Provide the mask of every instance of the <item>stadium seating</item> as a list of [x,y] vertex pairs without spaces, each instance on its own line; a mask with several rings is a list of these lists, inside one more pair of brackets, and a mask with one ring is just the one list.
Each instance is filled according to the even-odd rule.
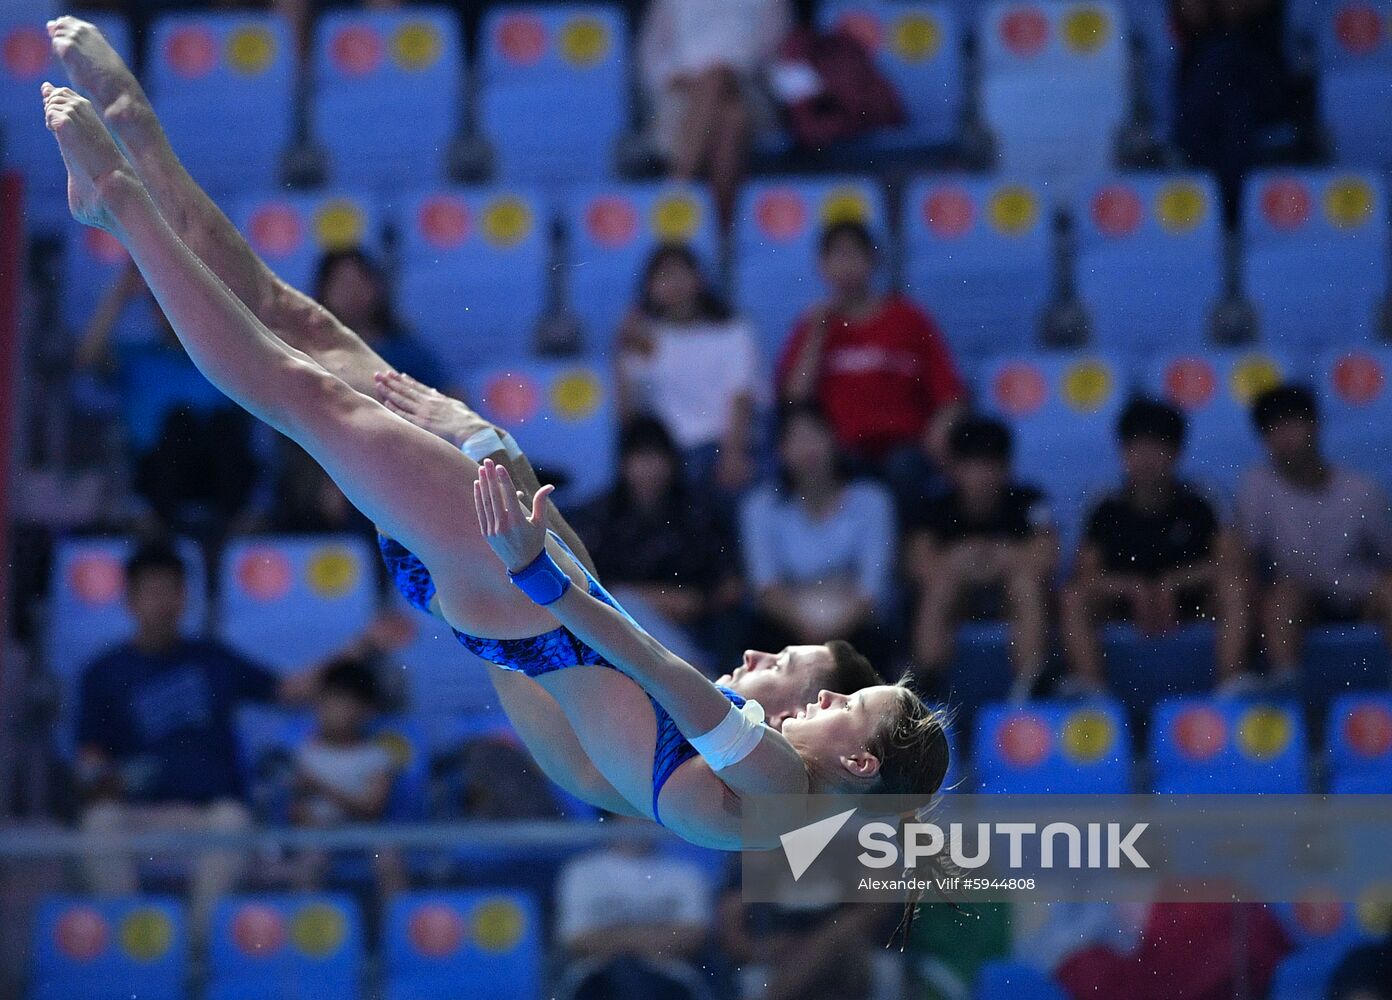
[[981,406],[1011,424],[1015,435],[1015,468],[1017,476],[1042,488],[1050,500],[1067,551],[1071,551],[1085,506],[1115,482],[1119,469],[1114,434],[1114,422],[1124,402],[1121,366],[1105,356],[1074,352],[1050,352],[1001,358],[986,368]]
[[1243,287],[1255,310],[1263,340],[1299,352],[1319,352],[1335,345],[1367,342],[1377,330],[1377,316],[1387,290],[1388,260],[1384,183],[1375,175],[1333,171],[1271,171],[1254,173],[1245,183],[1242,224],[1246,250],[1242,266]]
[[248,197],[237,202],[229,214],[249,243],[275,273],[292,286],[313,295],[312,285],[320,257],[329,251],[356,248],[379,255],[382,248],[382,224],[380,207],[373,199],[346,193],[326,191],[317,193],[270,193]]
[[[136,550],[131,538],[70,538],[58,542],[54,552],[43,641],[45,663],[58,684],[62,709],[55,734],[59,750],[70,753],[75,735],[77,698],[82,672],[93,658],[129,638],[133,626],[125,605],[124,561]],[[206,625],[209,609],[203,555],[192,541],[182,540],[178,549],[188,568],[187,584],[188,600],[182,628],[189,634],[199,634]]]
[[907,120],[905,126],[869,136],[858,144],[866,151],[949,145],[957,140],[965,104],[964,35],[956,10],[947,2],[888,2],[884,0],[833,0],[820,6],[819,21],[824,28],[845,30],[864,43],[884,77],[895,87],[903,103]]
[[711,199],[703,188],[667,183],[589,185],[570,193],[564,208],[570,307],[580,321],[586,352],[596,358],[608,357],[616,331],[627,311],[639,301],[641,276],[649,257],[660,245],[673,243],[690,246],[701,260],[708,280],[715,282],[720,262],[719,231]]
[[585,502],[608,487],[615,470],[616,417],[609,368],[584,362],[535,360],[478,373],[469,381],[470,394],[484,418],[510,429],[544,481],[558,485],[558,502],[567,506]]
[[1107,684],[1137,721],[1148,718],[1153,707],[1166,697],[1203,694],[1212,690],[1215,682],[1214,627],[1201,623],[1182,626],[1163,636],[1143,637],[1128,623],[1111,623],[1103,627],[1103,643]]
[[1319,64],[1319,101],[1321,118],[1331,138],[1336,161],[1347,165],[1384,170],[1392,163],[1392,40],[1386,26],[1392,15],[1392,3],[1382,0],[1338,0],[1312,7],[1310,12]]
[[400,268],[396,299],[405,326],[424,340],[452,373],[458,375],[483,366],[524,358],[532,353],[535,332],[550,299],[549,240],[542,203],[529,192],[505,189],[489,190],[439,189],[406,198],[395,229],[399,235]]
[[1032,350],[1054,290],[1053,232],[1042,188],[1025,181],[946,176],[921,179],[909,187],[904,200],[900,227],[904,249],[904,290],[924,307],[939,324],[963,368],[974,372],[991,356]]
[[1330,791],[1336,793],[1392,794],[1392,696],[1385,694],[1351,694],[1339,697],[1330,710],[1326,733],[1330,770]]
[[293,895],[246,895],[223,898],[213,913],[209,951],[210,981],[207,1000],[294,1000],[311,995],[329,1000],[354,1000],[359,994],[364,952],[362,923],[357,904],[347,896],[302,893]]
[[1221,212],[1217,187],[1206,175],[1116,175],[1081,187],[1071,209],[1078,242],[1074,271],[1076,290],[1090,317],[1093,343],[1102,349],[1142,360],[1162,349],[1199,348],[1205,343],[1211,315],[1222,289],[1224,268]]
[[[293,136],[296,55],[289,25],[276,16],[242,12],[167,15],[154,23],[145,76],[152,101],[172,145],[193,177],[216,198],[273,187],[279,180],[281,161]],[[229,141],[235,142],[235,156],[229,148]]]
[[1329,707],[1339,696],[1353,692],[1386,691],[1392,683],[1392,657],[1378,627],[1368,624],[1333,624],[1306,628],[1305,647],[1300,670],[1300,695],[1307,712],[1315,723],[1323,719]]
[[314,93],[310,108],[312,135],[328,152],[331,182],[372,192],[440,185],[447,178],[450,144],[462,127],[464,100],[464,54],[455,13],[443,7],[413,7],[405,11],[342,11],[326,14],[316,26],[313,48]]
[[1334,351],[1321,357],[1318,362],[1317,381],[1323,420],[1325,446],[1332,458],[1379,479],[1385,489],[1392,490],[1392,455],[1389,451],[1388,427],[1392,425],[1392,349],[1369,347]]
[[386,1000],[431,1000],[444,994],[459,1000],[492,1000],[503,983],[509,996],[521,998],[538,997],[541,985],[542,931],[535,900],[519,892],[454,892],[417,892],[398,895],[389,903],[385,932]]
[[1374,885],[1368,887],[1359,903],[1340,902],[1329,891],[1316,888],[1305,888],[1294,902],[1278,904],[1273,908],[1296,948],[1278,966],[1269,994],[1270,1000],[1305,1000],[1326,996],[1329,980],[1340,960],[1350,951],[1360,945],[1374,942],[1386,935],[1389,910],[1384,894],[1387,887]]
[[1265,456],[1250,416],[1250,405],[1258,394],[1303,374],[1292,361],[1277,353],[1265,350],[1220,350],[1187,351],[1157,356],[1145,367],[1141,385],[1146,393],[1167,400],[1186,414],[1190,431],[1181,463],[1181,473],[1200,486],[1218,490],[1231,497],[1246,470]]
[[220,587],[221,633],[226,642],[249,658],[285,673],[318,663],[342,649],[370,623],[376,610],[374,555],[361,539],[348,536],[303,537],[268,536],[238,539],[229,545],[223,556]]
[[1138,61],[1140,90],[1157,139],[1173,141],[1175,121],[1175,99],[1179,58],[1178,42],[1171,24],[1169,10],[1166,6],[1145,0],[1134,0],[1126,6],[1134,42],[1139,46]]
[[118,996],[141,1000],[181,1000],[185,995],[187,924],[183,904],[169,898],[133,896],[114,900],[96,900],[61,896],[45,898],[38,907],[33,935],[30,1000],[106,1000]]
[[818,245],[821,232],[828,224],[844,221],[865,222],[881,242],[882,256],[887,256],[887,218],[880,187],[867,179],[856,177],[825,177],[816,179],[772,178],[750,182],[742,190],[733,234],[734,296],[737,309],[754,324],[757,336],[769,359],[776,357],[799,314],[825,297],[818,271]]
[[1161,794],[1185,794],[1300,793],[1308,791],[1305,725],[1293,707],[1281,704],[1256,701],[1179,698],[1165,700],[1157,707],[1150,730],[1150,757],[1156,771],[1154,791]]
[[995,135],[1000,169],[1055,181],[1066,190],[1080,180],[1106,172],[1113,164],[1113,147],[1119,130],[1129,117],[1128,54],[1124,13],[1114,4],[1084,0],[1045,3],[1028,0],[1011,0],[990,4],[982,14],[977,34],[980,57],[980,102],[982,119]]
[[403,668],[406,687],[407,702],[419,711],[437,718],[458,713],[496,709],[496,695],[488,675],[489,665],[461,645],[447,625],[437,618],[423,615],[401,602],[401,611],[407,615],[415,631],[413,637],[406,645],[390,654],[391,661]]
[[[67,76],[52,55],[44,20],[58,12],[38,10],[33,3],[19,2],[0,10],[0,166],[19,169],[25,176],[27,215],[36,232],[59,232],[75,226],[69,218],[66,201],[66,173],[52,135],[46,130],[40,108],[39,87],[44,80],[61,81]],[[119,54],[128,61],[132,53],[132,41],[125,19],[112,14],[96,13],[83,15],[97,26]]]
[[1054,793],[1127,793],[1130,789],[1130,741],[1120,704],[1102,700],[1084,704],[1035,702],[1026,707],[996,705],[982,709],[975,722],[972,758],[982,793],[1021,794]]
[[[70,220],[62,229],[64,235],[62,265],[64,292],[59,305],[63,325],[76,337],[80,335],[92,318],[104,297],[130,264],[129,255],[115,237],[103,230],[81,226]],[[147,341],[156,333],[158,321],[152,297],[142,294],[134,297],[124,305],[112,328],[112,337],[118,343]]]
[[629,126],[628,31],[623,16],[614,7],[595,5],[511,6],[495,8],[484,19],[481,36],[481,65],[478,96],[479,128],[492,145],[497,176],[509,182],[546,184],[553,187],[608,178],[612,173],[615,143]]
[[1066,1000],[1067,996],[1064,990],[1035,967],[1024,962],[1012,960],[1000,960],[990,962],[982,966],[971,996],[975,1000],[994,1000],[1001,997],[1010,997],[1019,1000]]

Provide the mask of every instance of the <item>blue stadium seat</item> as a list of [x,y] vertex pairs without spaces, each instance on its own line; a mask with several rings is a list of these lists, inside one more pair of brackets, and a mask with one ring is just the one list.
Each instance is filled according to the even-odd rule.
[[[73,749],[76,703],[82,671],[94,657],[129,639],[134,625],[125,607],[124,564],[137,547],[131,538],[72,538],[59,541],[54,550],[43,644],[48,671],[59,683],[62,708],[54,737],[65,754]],[[182,627],[187,634],[199,634],[206,625],[208,609],[207,585],[204,560],[196,542],[181,539],[178,549],[188,568],[188,601]]]
[[1250,404],[1257,395],[1301,374],[1290,360],[1276,353],[1263,350],[1208,350],[1158,356],[1145,366],[1142,384],[1145,393],[1167,400],[1184,412],[1189,422],[1189,433],[1181,467],[1182,474],[1196,483],[1232,496],[1245,470],[1264,458],[1264,451],[1250,419]]
[[1176,112],[1177,75],[1179,60],[1179,46],[1167,6],[1146,0],[1134,0],[1126,6],[1133,40],[1139,47],[1140,92],[1152,117],[1152,125],[1159,138],[1173,141]]
[[1336,351],[1319,358],[1317,376],[1323,418],[1324,442],[1332,458],[1377,478],[1387,490],[1392,491],[1392,455],[1389,451],[1388,427],[1392,425],[1392,348],[1368,347]]
[[[36,232],[64,232],[81,228],[69,218],[66,200],[66,172],[51,133],[44,127],[38,87],[46,80],[67,82],[66,74],[52,54],[45,26],[46,19],[59,11],[45,11],[23,1],[0,9],[0,166],[19,170],[25,177],[26,212],[30,226]],[[97,25],[119,55],[129,63],[134,49],[127,24],[120,16],[104,13],[85,13],[81,16]]]
[[599,358],[607,355],[622,317],[638,302],[640,279],[649,257],[660,245],[672,243],[690,246],[703,263],[708,280],[716,280],[719,264],[719,231],[712,202],[704,188],[667,183],[589,185],[573,192],[566,200],[563,219],[566,232],[570,306],[580,321],[587,353]]
[[1392,659],[1379,627],[1368,623],[1320,625],[1307,629],[1300,673],[1301,699],[1312,718],[1323,718],[1330,704],[1342,695],[1355,692],[1384,691],[1392,684]]
[[375,191],[428,187],[446,180],[449,148],[463,121],[465,67],[463,47],[455,13],[443,7],[414,7],[399,12],[341,11],[325,15],[316,27],[313,45],[314,93],[310,108],[312,134],[329,154],[329,175],[334,183]]
[[1017,794],[1058,793],[1127,793],[1130,789],[1130,742],[1120,704],[1105,699],[1083,704],[1037,702],[1023,707],[996,705],[985,708],[976,717],[972,757],[982,793]]
[[271,193],[241,199],[232,207],[231,218],[256,252],[265,260],[271,269],[293,287],[312,294],[311,286],[320,256],[332,250],[359,248],[373,254],[380,254],[382,247],[382,222],[380,208],[373,199],[346,193],[325,192],[313,194],[291,193]]
[[1051,502],[1067,551],[1075,539],[1068,536],[1080,528],[1082,509],[1115,481],[1119,468],[1113,427],[1125,397],[1121,365],[1104,356],[1077,352],[1050,352],[1000,358],[987,367],[981,399],[982,406],[1010,424],[1015,434],[1015,467],[1018,477],[1043,489]]
[[950,668],[951,702],[958,713],[957,720],[965,728],[970,729],[976,710],[989,703],[1003,701],[1008,697],[1015,673],[1009,655],[1009,628],[1004,622],[968,622],[959,626],[957,633],[957,651]]
[[257,998],[293,1000],[310,995],[331,1000],[352,1000],[359,995],[364,953],[362,921],[357,903],[349,896],[304,893],[291,895],[241,895],[222,899],[214,910],[209,948],[210,979],[208,1000],[251,1000]]
[[994,1000],[1008,996],[1014,1000],[1067,1000],[1067,995],[1061,987],[1032,965],[1013,960],[998,960],[985,963],[979,971],[975,987],[971,995],[974,1000]]
[[397,299],[404,323],[427,343],[457,379],[477,367],[520,359],[531,354],[536,331],[550,297],[550,244],[544,209],[537,198],[523,191],[442,189],[407,197],[397,224],[401,261]]
[[1108,687],[1137,719],[1148,718],[1153,707],[1163,699],[1179,695],[1202,694],[1212,690],[1215,682],[1214,628],[1202,623],[1183,626],[1166,635],[1155,637],[1141,637],[1132,625],[1125,623],[1111,623],[1103,627],[1103,643]]
[[519,363],[476,374],[470,383],[470,396],[486,419],[509,428],[544,478],[554,477],[558,486],[558,501],[567,506],[584,502],[607,488],[615,474],[616,419],[609,367],[582,362],[539,360]]
[[977,36],[982,68],[980,99],[983,120],[996,136],[1000,168],[1058,182],[1066,188],[1082,179],[1104,173],[1112,166],[1114,141],[1130,114],[1129,62],[1124,14],[1115,4],[1085,0],[1052,3],[1010,0],[989,5],[982,15]]
[[349,536],[303,537],[270,536],[240,539],[230,544],[223,555],[220,588],[220,631],[225,641],[248,657],[285,673],[309,666],[342,649],[369,624],[376,610],[374,555],[360,538]]
[[96,900],[65,896],[49,896],[40,903],[34,925],[29,1000],[110,1000],[114,995],[139,1000],[179,1000],[186,996],[185,983],[188,927],[183,905],[176,900],[150,896],[135,896],[112,900]]
[[824,28],[845,30],[864,43],[882,74],[894,85],[904,105],[907,122],[901,127],[875,134],[857,143],[867,152],[947,145],[957,141],[965,104],[964,31],[952,4],[940,2],[887,2],[883,0],[834,0],[819,7],[819,22]]
[[1079,244],[1073,271],[1077,291],[1090,316],[1093,342],[1102,349],[1144,360],[1159,350],[1201,346],[1207,338],[1210,318],[1222,289],[1224,271],[1222,223],[1218,191],[1212,180],[1204,175],[1118,175],[1082,186],[1071,210]]
[[1054,290],[1054,251],[1051,225],[1042,188],[1024,181],[949,176],[920,179],[906,193],[901,223],[905,290],[937,320],[963,368],[973,372],[990,356],[1032,350]]
[[1155,792],[1163,794],[1307,793],[1305,728],[1297,711],[1289,705],[1258,701],[1177,698],[1159,703],[1150,728],[1150,757],[1156,771]]
[[1323,1000],[1329,979],[1342,958],[1352,949],[1386,936],[1387,903],[1379,894],[1386,886],[1369,886],[1363,905],[1339,901],[1326,891],[1315,889],[1305,890],[1296,902],[1276,904],[1274,910],[1296,948],[1278,966],[1269,994],[1270,1000]]
[[1310,353],[1326,350],[1332,345],[1364,343],[1374,335],[1377,315],[1387,290],[1388,265],[1387,224],[1383,181],[1376,175],[1333,171],[1266,171],[1252,175],[1246,182],[1243,202],[1243,232],[1246,248],[1242,269],[1243,287],[1257,314],[1261,337],[1268,343]]
[[885,250],[888,246],[888,227],[882,192],[874,182],[860,177],[827,177],[813,180],[798,178],[766,179],[749,183],[742,190],[733,234],[734,294],[737,309],[753,323],[760,342],[769,358],[774,358],[791,332],[793,323],[801,313],[825,296],[818,270],[817,251],[821,230],[828,224],[847,220],[867,223]]
[[1392,164],[1392,40],[1386,27],[1392,15],[1392,3],[1387,0],[1346,0],[1321,5],[1311,12],[1319,71],[1320,116],[1333,141],[1335,160],[1342,164],[1383,170]]
[[1330,769],[1330,791],[1336,793],[1392,794],[1392,694],[1351,694],[1338,697],[1330,710],[1326,732]]
[[269,188],[279,182],[281,161],[293,137],[296,57],[291,28],[274,14],[240,13],[169,14],[155,22],[148,55],[146,76],[152,100],[172,144],[193,177],[216,197]]
[[602,180],[612,175],[615,142],[629,127],[628,28],[622,15],[614,6],[569,4],[562,6],[510,6],[493,9],[484,20],[481,37],[481,65],[478,100],[480,130],[493,146],[498,176],[510,182],[555,184]]
[[433,1000],[444,994],[456,1000],[493,1000],[501,983],[506,985],[509,996],[532,997],[540,994],[543,945],[540,913],[533,898],[520,892],[415,892],[398,895],[388,904],[384,948],[385,1000]]
[[[63,288],[59,306],[64,324],[74,337],[80,335],[106,295],[130,263],[129,255],[115,237],[103,230],[81,226],[73,222],[63,228],[64,237],[62,262]],[[112,329],[112,337],[117,343],[148,341],[157,331],[159,321],[152,298],[142,294],[134,297],[124,305]]]

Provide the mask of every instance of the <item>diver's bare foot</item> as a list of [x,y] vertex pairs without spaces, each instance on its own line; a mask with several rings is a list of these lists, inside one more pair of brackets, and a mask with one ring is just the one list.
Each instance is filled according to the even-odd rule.
[[477,432],[492,428],[491,424],[462,402],[418,381],[403,372],[375,373],[374,380],[377,397],[386,407],[411,422],[459,447]]
[[47,22],[47,29],[55,55],[64,67],[75,87],[88,93],[108,125],[134,153],[134,147],[149,137],[147,123],[154,118],[149,103],[137,79],[98,29],[88,22],[66,15]]
[[44,83],[42,89],[46,127],[54,133],[68,171],[68,200],[73,217],[84,224],[110,230],[113,222],[107,195],[115,179],[135,176],[90,102],[71,89]]

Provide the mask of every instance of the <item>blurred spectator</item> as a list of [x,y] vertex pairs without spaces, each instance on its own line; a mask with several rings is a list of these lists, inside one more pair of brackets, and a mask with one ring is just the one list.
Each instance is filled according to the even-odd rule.
[[1051,512],[1040,490],[1011,480],[1012,435],[1004,424],[987,418],[964,418],[953,427],[949,441],[947,470],[952,489],[915,511],[913,533],[908,544],[907,572],[919,587],[919,601],[913,627],[915,666],[940,683],[953,654],[955,625],[962,615],[1006,616],[1011,624],[1010,651],[1015,670],[1012,700],[1025,701],[1041,672],[1047,654],[1049,587],[1058,561],[1058,544]]
[[1356,948],[1343,957],[1335,968],[1329,982],[1326,1000],[1392,1000],[1392,935],[1384,935],[1384,940]]
[[[559,873],[556,894],[557,936],[566,956],[568,987],[557,992],[574,1000],[647,1000],[656,996],[677,1000],[706,996],[694,967],[698,954],[704,947],[713,915],[713,887],[706,873],[688,861],[660,854],[647,838],[618,842],[613,846],[568,862]],[[642,821],[616,816],[608,822],[634,826]]]
[[1290,386],[1271,389],[1254,400],[1252,421],[1267,450],[1267,461],[1247,471],[1238,493],[1239,520],[1255,559],[1260,588],[1259,613],[1267,660],[1276,684],[1292,682],[1300,662],[1302,632],[1307,623],[1373,621],[1383,625],[1384,635],[1392,642],[1392,518],[1385,493],[1369,476],[1331,464],[1321,452],[1319,414],[1314,396],[1303,387]]
[[488,820],[556,819],[564,815],[554,786],[550,784],[512,731],[506,730],[473,736],[436,759],[432,766],[437,797],[430,814],[437,819],[466,818]]
[[[187,599],[186,566],[172,549],[152,543],[139,549],[126,566],[127,605],[136,625],[132,639],[94,660],[81,675],[78,711],[78,775],[86,805],[80,822],[84,831],[99,834],[160,830],[232,832],[249,828],[252,817],[245,803],[233,724],[235,709],[242,702],[303,701],[315,689],[315,671],[282,678],[249,662],[218,641],[187,638],[179,631]],[[192,898],[200,922],[217,896],[230,889],[239,877],[245,860],[231,853],[205,852],[199,856],[193,875]],[[88,859],[87,878],[93,890],[106,895],[136,892],[137,874],[131,858],[98,854]]]
[[287,439],[281,442],[278,456],[273,505],[270,512],[270,527],[272,531],[301,534],[345,533],[361,535],[375,545],[376,531],[371,522],[349,502],[337,485],[318,463],[300,447]]
[[1220,185],[1231,225],[1236,215],[1243,177],[1273,151],[1269,136],[1280,124],[1289,127],[1291,97],[1284,60],[1283,4],[1267,0],[1171,0],[1180,57],[1177,84],[1176,141],[1193,166],[1215,173]]
[[[375,670],[365,662],[342,658],[329,664],[321,675],[314,699],[315,732],[296,752],[294,764],[294,796],[290,815],[295,825],[305,827],[333,827],[348,823],[380,821],[385,815],[399,767],[389,749],[368,735],[382,701]],[[403,889],[407,883],[400,853],[386,848],[372,854],[371,862],[380,895],[385,897]],[[302,889],[319,889],[331,859],[329,853],[313,851],[300,857]]]
[[[104,296],[82,335],[75,355],[79,376],[95,377],[114,385],[134,473],[134,490],[147,501],[160,528],[178,533],[219,534],[247,509],[259,471],[251,444],[251,419],[202,376],[185,352],[133,265],[124,270]],[[136,298],[148,305],[152,327],[150,339],[137,343],[112,343],[113,328],[126,305]]]
[[642,272],[639,303],[622,326],[617,343],[616,382],[622,415],[647,412],[661,419],[682,451],[689,477],[700,482],[713,481],[722,490],[734,494],[750,484],[756,471],[753,455],[755,411],[760,388],[758,355],[750,325],[734,316],[704,278],[695,254],[686,245],[666,245],[655,251]]
[[648,613],[639,615],[646,627],[680,631],[690,645],[699,626],[713,615],[729,610],[738,600],[741,592],[735,549],[729,530],[699,490],[691,488],[681,477],[678,451],[666,429],[656,419],[640,417],[629,422],[620,433],[619,480],[613,490],[577,513],[575,521],[601,577],[630,608],[641,607]]
[[430,386],[446,388],[454,382],[430,349],[400,326],[393,309],[387,280],[379,265],[360,249],[353,248],[327,252],[319,261],[315,278],[313,297],[346,326],[357,334],[391,366]]
[[874,660],[886,648],[875,619],[890,604],[896,542],[896,526],[892,500],[884,488],[871,480],[849,481],[828,422],[815,403],[788,406],[781,416],[778,445],[780,469],[778,485],[763,488],[747,497],[741,512],[741,544],[748,577],[757,605],[756,635],[749,644],[761,649],[779,649],[787,645],[822,643],[834,638],[849,639]]
[[647,99],[655,115],[655,139],[675,178],[686,180],[708,177],[721,218],[727,227],[732,218],[752,136],[776,121],[760,76],[790,29],[791,17],[787,0],[651,0],[640,32],[637,57]]
[[1097,629],[1098,619],[1130,619],[1144,636],[1156,636],[1172,630],[1180,621],[1213,619],[1218,627],[1216,655],[1220,685],[1233,693],[1251,685],[1251,675],[1247,673],[1247,589],[1235,539],[1210,502],[1176,476],[1176,467],[1188,433],[1184,416],[1170,404],[1138,398],[1121,412],[1116,431],[1123,458],[1124,480],[1119,490],[1101,500],[1088,517],[1073,578],[1061,597],[1062,640],[1070,671],[1068,686],[1091,691],[1105,688],[1102,657]]
[[820,267],[831,297],[800,319],[782,353],[777,376],[782,394],[789,402],[817,401],[828,416],[839,445],[852,457],[870,463],[888,477],[905,504],[930,493],[935,470],[943,464],[948,429],[959,412],[967,391],[948,349],[934,322],[909,300],[897,294],[883,295],[875,289],[877,250],[868,227],[855,221],[829,225],[820,238]]

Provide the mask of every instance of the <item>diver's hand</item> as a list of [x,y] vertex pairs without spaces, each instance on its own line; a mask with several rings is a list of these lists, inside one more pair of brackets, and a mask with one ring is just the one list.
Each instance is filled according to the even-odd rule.
[[533,497],[530,516],[524,504],[523,494],[517,490],[506,468],[486,459],[480,467],[474,486],[474,496],[481,534],[510,572],[518,572],[535,560],[545,546],[546,533],[545,501],[555,488],[550,485],[542,486]]

